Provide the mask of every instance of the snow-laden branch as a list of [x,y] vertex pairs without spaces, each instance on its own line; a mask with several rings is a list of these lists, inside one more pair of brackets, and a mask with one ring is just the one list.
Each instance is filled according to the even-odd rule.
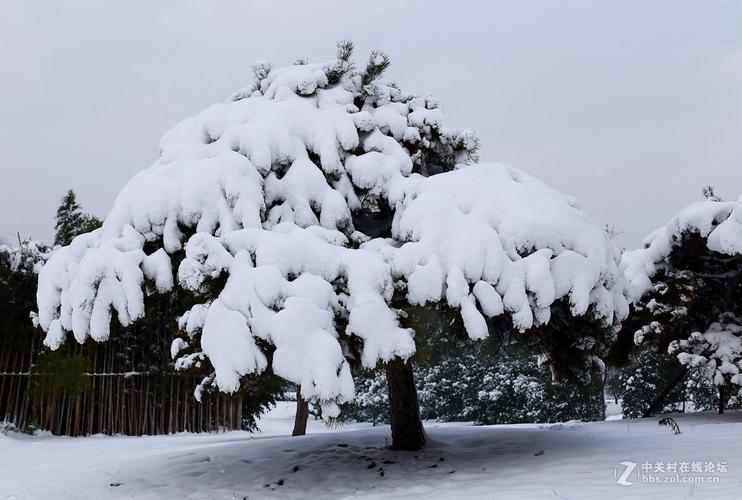
[[657,229],[644,239],[644,248],[624,252],[621,267],[627,278],[633,301],[637,300],[651,289],[653,277],[661,264],[681,242],[684,233],[697,233],[705,239],[709,250],[728,255],[742,255],[742,196],[735,202],[726,202],[707,199],[690,205],[684,209],[664,226]]

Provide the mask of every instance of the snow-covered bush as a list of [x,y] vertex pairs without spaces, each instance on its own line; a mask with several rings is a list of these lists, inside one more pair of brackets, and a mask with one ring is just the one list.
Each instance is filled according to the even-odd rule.
[[483,380],[487,375],[490,362],[475,355],[477,348],[476,344],[472,349],[466,349],[462,352],[447,356],[435,363],[420,365],[416,372],[422,417],[427,420],[448,421],[465,421],[476,419],[470,414],[478,402]]
[[355,396],[353,401],[343,406],[341,417],[344,421],[370,422],[375,425],[379,423],[389,423],[390,414],[387,381],[384,373],[380,371],[363,370],[355,376]]
[[[719,318],[720,322],[714,322],[703,332],[693,332],[687,339],[673,340],[668,347],[668,354],[676,356],[680,364],[694,372],[698,376],[704,378],[718,388],[718,407],[722,412],[725,407],[736,406],[738,402],[738,396],[742,394],[742,376],[740,372],[742,365],[742,320],[733,313],[722,313]],[[734,388],[731,392],[727,388]]]
[[[515,350],[493,354],[484,345],[468,343],[438,361],[416,364],[415,373],[422,418],[441,422],[472,421],[481,424],[523,423],[538,422],[560,422],[572,420],[602,420],[604,416],[603,392],[599,377],[588,384],[565,384],[553,381],[550,372],[539,366],[534,356]],[[356,398],[353,404],[343,410],[344,418],[361,422],[385,423],[389,421],[388,395],[386,381],[377,371],[356,377]]]
[[[40,325],[47,331],[46,344],[55,349],[71,331],[78,341],[108,339],[113,312],[124,327],[144,316],[144,294],[169,292],[176,285],[201,296],[203,300],[185,312],[180,321],[185,337],[172,345],[179,368],[207,362],[214,368],[203,384],[229,392],[239,390],[243,376],[268,370],[301,386],[304,397],[323,402],[323,416],[336,417],[339,404],[352,400],[354,393],[350,362],[371,369],[378,363],[409,359],[415,352],[415,332],[403,325],[405,308],[437,301],[460,313],[469,338],[481,339],[489,335],[489,318],[504,316],[515,332],[535,331],[555,370],[584,376],[613,338],[609,328],[627,314],[627,301],[612,244],[575,201],[515,168],[499,164],[470,164],[477,159],[478,140],[470,130],[450,127],[435,98],[410,95],[382,77],[390,60],[376,51],[362,68],[351,62],[352,44],[340,43],[337,58],[326,63],[302,64],[276,69],[265,63],[254,66],[255,83],[171,129],[162,139],[160,159],[132,178],[119,194],[103,226],[55,252],[40,274],[38,300]],[[552,332],[571,317],[585,318],[599,328]],[[543,328],[558,309],[559,320],[551,330]]]
[[503,358],[482,380],[479,398],[474,400],[467,408],[468,419],[484,424],[546,422],[563,422],[571,420],[593,421],[605,419],[605,406],[603,390],[600,378],[594,378],[587,384],[566,384],[553,381],[550,374],[539,367],[534,357],[516,358]]

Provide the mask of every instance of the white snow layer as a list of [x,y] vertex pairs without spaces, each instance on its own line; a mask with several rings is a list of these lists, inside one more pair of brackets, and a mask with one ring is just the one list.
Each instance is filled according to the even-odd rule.
[[424,449],[413,453],[388,449],[389,426],[353,423],[333,430],[310,418],[307,436],[290,437],[296,404],[280,401],[275,409],[259,419],[260,434],[241,431],[159,436],[98,436],[74,438],[47,435],[0,434],[1,497],[11,499],[53,500],[112,499],[184,500],[227,499],[303,500],[309,498],[328,500],[364,499],[405,500],[413,499],[482,500],[497,498],[526,500],[559,499],[583,500],[726,499],[738,498],[742,483],[740,455],[742,415],[738,411],[673,414],[683,433],[676,435],[657,424],[657,418],[603,422],[475,426],[459,423],[426,423],[428,443]]
[[[399,326],[397,311],[390,305],[396,282],[401,283],[411,304],[442,300],[460,309],[470,337],[477,339],[488,335],[485,317],[509,313],[520,331],[548,321],[553,302],[565,298],[576,316],[590,312],[607,323],[624,318],[628,309],[614,251],[603,231],[581,211],[575,200],[559,193],[513,167],[497,164],[471,165],[427,178],[412,171],[422,158],[406,146],[439,143],[454,156],[477,147],[471,130],[449,128],[434,99],[411,96],[377,82],[361,89],[359,76],[351,72],[331,86],[326,75],[340,64],[339,60],[322,65],[299,65],[272,71],[249,97],[216,104],[173,128],[161,141],[161,156],[151,167],[134,176],[122,190],[103,226],[56,251],[39,274],[39,322],[47,334],[45,344],[57,349],[71,330],[78,342],[107,339],[113,311],[124,328],[144,315],[144,293],[169,291],[175,284],[170,255],[184,248],[186,257],[177,270],[177,284],[198,292],[208,280],[226,273],[229,279],[217,297],[188,311],[179,324],[192,341],[172,346],[174,354],[183,356],[176,365],[184,368],[206,355],[215,369],[215,384],[224,391],[238,390],[241,376],[266,369],[268,363],[256,337],[275,345],[271,370],[302,387],[303,396],[325,401],[328,416],[338,412],[335,404],[353,398],[353,384],[339,335],[356,335],[363,343],[362,362],[367,368],[395,357],[408,358],[415,352],[413,332]],[[351,212],[380,197],[396,210],[391,240],[370,240],[353,228]],[[147,256],[146,242],[162,245]],[[348,326],[338,332],[337,318]]]
[[644,241],[644,248],[625,252],[622,258],[621,267],[626,277],[631,298],[636,300],[651,289],[651,279],[657,271],[658,267],[670,254],[675,246],[679,244],[684,233],[694,232],[706,239],[708,248],[713,251],[730,255],[742,254],[742,196],[735,202],[729,202],[706,200],[691,204],[674,217],[664,226],[651,233]]
[[534,178],[513,167],[501,164],[479,164],[423,179],[408,191],[404,201],[398,206],[393,229],[395,239],[406,243],[391,253],[394,273],[407,279],[409,300],[413,305],[445,298],[449,305],[462,308],[470,337],[482,337],[483,320],[473,304],[476,297],[483,314],[494,317],[505,310],[511,313],[514,326],[522,331],[548,321],[551,304],[567,296],[574,315],[583,315],[592,306],[596,315],[611,324],[616,316],[621,320],[628,312],[613,247],[603,231],[580,209],[575,199],[561,194]]

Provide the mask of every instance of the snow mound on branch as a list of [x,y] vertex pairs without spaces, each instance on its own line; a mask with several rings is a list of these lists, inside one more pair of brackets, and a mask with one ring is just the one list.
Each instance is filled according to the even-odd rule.
[[54,349],[58,348],[66,337],[65,331],[72,331],[77,341],[81,343],[89,336],[98,341],[108,339],[112,314],[115,310],[119,322],[125,327],[144,316],[144,294],[142,287],[145,277],[153,281],[160,292],[167,292],[173,287],[172,267],[169,256],[163,251],[159,250],[149,256],[144,253],[144,236],[127,225],[120,237],[102,240],[103,230],[99,229],[77,237],[69,246],[57,249],[39,273],[39,287],[37,293],[40,325],[48,332],[44,344]]
[[707,246],[710,250],[729,255],[742,255],[742,196],[735,202],[727,202],[706,200],[694,203],[685,208],[665,225],[651,233],[644,241],[644,248],[625,252],[622,258],[621,267],[627,279],[632,299],[636,300],[650,290],[652,278],[661,264],[681,241],[683,234],[690,232],[697,233],[707,241]]
[[[194,234],[186,247],[186,256],[179,269],[180,282],[188,288],[198,288],[207,277],[228,270],[227,284],[213,303],[209,304],[202,328],[201,345],[216,369],[216,383],[221,390],[232,391],[238,389],[240,375],[265,369],[265,358],[250,337],[254,336],[269,342],[276,347],[272,364],[273,372],[302,386],[304,397],[345,402],[353,398],[353,383],[337,335],[334,313],[342,308],[348,312],[346,333],[363,339],[363,364],[372,368],[379,359],[386,361],[395,357],[408,358],[414,353],[413,333],[399,327],[396,315],[388,306],[393,290],[389,267],[379,255],[366,250],[353,250],[336,244],[344,235],[316,228],[302,228],[285,222],[270,231],[249,228],[227,234],[219,238],[201,233]],[[346,294],[337,293],[332,284],[340,280],[347,283]]]
[[568,298],[572,314],[583,316],[591,306],[595,315],[609,324],[626,316],[628,309],[613,247],[604,232],[580,209],[576,200],[552,189],[536,179],[513,167],[501,164],[488,163],[470,166],[420,180],[397,209],[393,229],[394,238],[406,242],[393,252],[392,264],[395,275],[407,279],[407,298],[413,305],[443,299],[451,306],[461,308],[465,325],[472,339],[486,336],[486,325],[481,313],[491,317],[507,312],[511,314],[514,326],[522,330],[547,322],[550,316],[550,306],[557,300]]
[[161,159],[148,169],[136,174],[121,191],[115,201],[111,212],[103,224],[101,241],[113,240],[122,236],[130,227],[150,241],[162,238],[165,251],[172,253],[181,249],[184,237],[180,227],[192,228],[200,232],[224,232],[244,227],[261,227],[261,213],[264,209],[262,190],[262,178],[242,155],[230,151],[217,153],[207,157],[195,157],[165,162]]

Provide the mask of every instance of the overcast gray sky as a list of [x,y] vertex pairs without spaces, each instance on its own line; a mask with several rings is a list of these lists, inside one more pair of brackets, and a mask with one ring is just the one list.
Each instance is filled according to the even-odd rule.
[[742,191],[742,1],[626,1],[371,1],[259,2],[243,1],[77,1],[1,0],[0,13],[0,232],[51,240],[54,212],[63,192],[72,187],[87,210],[105,217],[117,192],[132,174],[150,165],[156,158],[159,137],[170,127],[249,82],[251,62],[262,59],[284,66],[302,55],[315,62],[333,58],[335,40],[354,38],[359,60],[372,48],[382,48],[393,58],[390,74],[409,92],[437,95],[453,123],[474,127],[482,140],[482,159],[511,163],[581,200],[583,207],[598,221],[623,229],[622,242],[631,247],[682,207],[698,199],[703,185],[712,183],[723,198],[736,198]]

